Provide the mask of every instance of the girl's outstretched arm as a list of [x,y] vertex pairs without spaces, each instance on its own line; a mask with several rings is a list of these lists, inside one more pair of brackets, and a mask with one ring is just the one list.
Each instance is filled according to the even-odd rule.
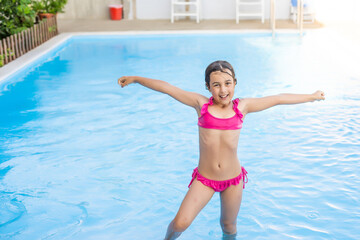
[[199,106],[199,100],[205,96],[200,95],[200,94],[183,90],[168,83],[164,81],[142,77],[136,76],[124,76],[118,79],[118,83],[122,88],[132,83],[138,83],[144,86],[153,90],[167,94],[174,98],[182,103],[195,108]]
[[312,94],[282,94],[271,96],[259,98],[247,98],[243,99],[245,106],[245,112],[248,113],[254,112],[261,111],[274,106],[282,104],[296,104],[315,101],[316,100],[324,100],[325,98],[325,93],[319,90]]

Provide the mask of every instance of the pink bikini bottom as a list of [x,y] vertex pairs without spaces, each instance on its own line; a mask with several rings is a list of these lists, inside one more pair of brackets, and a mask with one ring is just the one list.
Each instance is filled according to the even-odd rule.
[[214,189],[214,191],[219,192],[223,191],[227,188],[232,185],[238,185],[242,179],[243,181],[243,188],[245,188],[245,183],[249,182],[248,181],[247,176],[247,171],[242,166],[242,172],[236,177],[231,179],[220,181],[212,180],[208,179],[203,176],[198,172],[198,168],[196,167],[193,172],[192,177],[192,179],[188,187],[190,188],[191,185],[196,177],[197,177],[198,182],[199,181],[204,185],[210,187]]

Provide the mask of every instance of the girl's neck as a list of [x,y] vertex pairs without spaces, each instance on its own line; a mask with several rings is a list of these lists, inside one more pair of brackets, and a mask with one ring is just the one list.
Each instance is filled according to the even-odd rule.
[[232,101],[228,102],[230,103],[224,104],[223,104],[213,101],[213,105],[222,109],[223,109],[227,108],[232,107]]

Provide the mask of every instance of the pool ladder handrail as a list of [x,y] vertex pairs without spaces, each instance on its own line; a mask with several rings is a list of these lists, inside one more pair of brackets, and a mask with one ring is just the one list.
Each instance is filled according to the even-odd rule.
[[270,26],[272,33],[272,38],[276,37],[275,36],[275,27],[276,29],[275,20],[275,0],[271,0],[270,5]]
[[303,17],[304,4],[303,0],[297,0],[297,28],[298,26],[300,36],[303,36],[303,23],[304,15]]
[[[297,27],[299,31],[299,34],[302,38],[303,34],[303,13],[304,5],[303,0],[297,0]],[[275,36],[276,27],[275,14],[275,0],[271,0],[270,7],[270,26],[272,33],[272,38],[276,37]]]

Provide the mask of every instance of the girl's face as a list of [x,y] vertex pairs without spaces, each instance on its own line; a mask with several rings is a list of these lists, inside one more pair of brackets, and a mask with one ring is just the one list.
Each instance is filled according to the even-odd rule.
[[218,71],[210,73],[210,77],[209,90],[212,94],[214,101],[222,105],[226,105],[230,103],[234,95],[236,80],[234,80],[231,74],[230,70],[226,69],[226,73]]

